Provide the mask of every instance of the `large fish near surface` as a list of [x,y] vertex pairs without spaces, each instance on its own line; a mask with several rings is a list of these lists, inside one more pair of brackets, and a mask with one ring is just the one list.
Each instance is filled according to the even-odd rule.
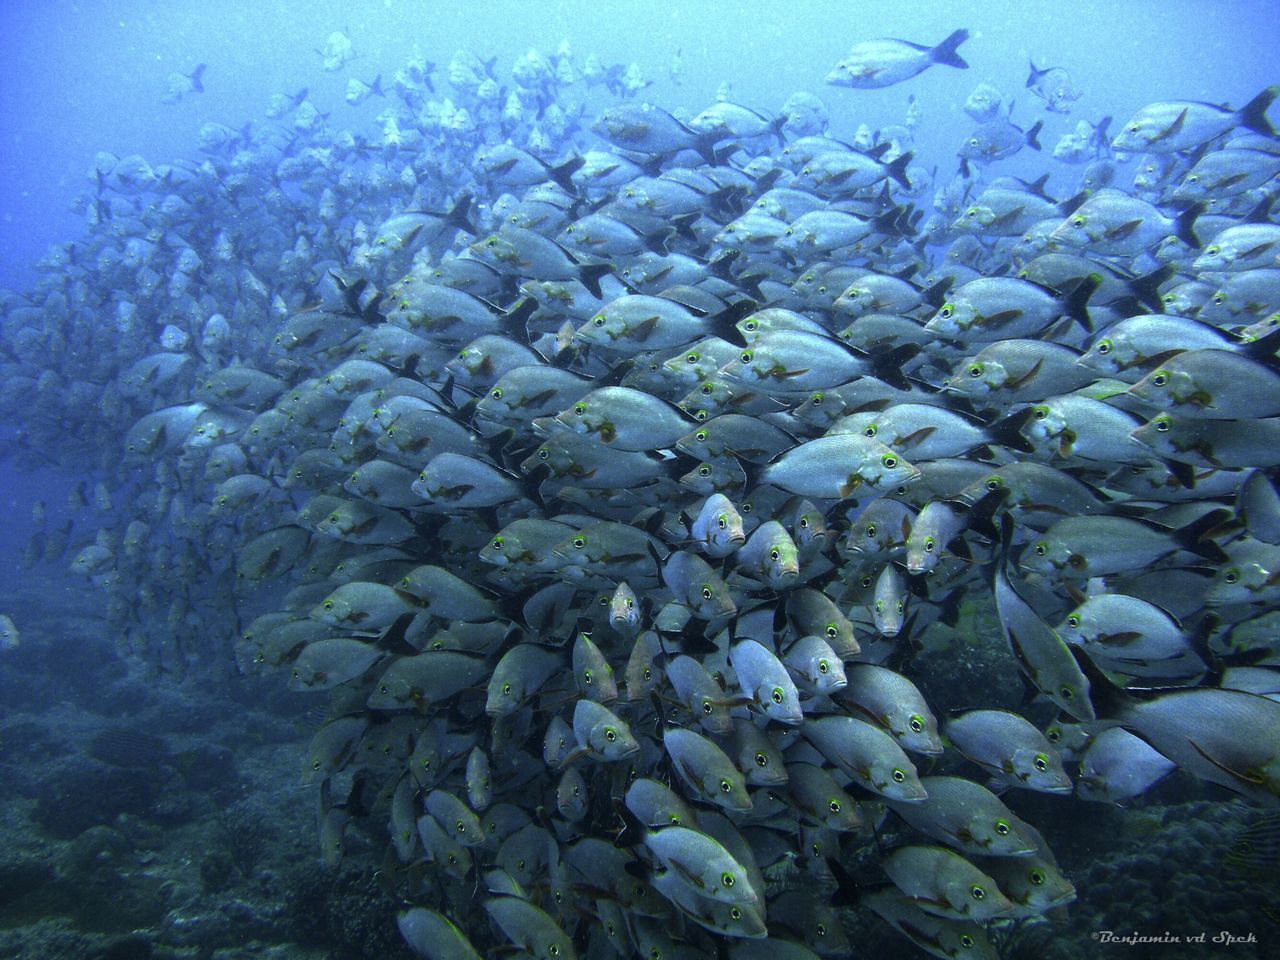
[[826,77],[826,82],[832,85],[868,89],[886,87],[912,78],[935,64],[942,64],[961,69],[968,69],[968,63],[957,54],[958,47],[969,38],[969,31],[959,28],[934,47],[929,47],[903,40],[891,39],[863,41],[854,45],[847,56],[833,67]]

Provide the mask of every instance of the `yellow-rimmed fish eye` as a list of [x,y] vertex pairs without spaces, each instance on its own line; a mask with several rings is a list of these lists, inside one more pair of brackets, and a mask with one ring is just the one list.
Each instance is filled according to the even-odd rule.
[[740,920],[742,915],[741,910],[735,906],[730,908],[730,915],[731,919],[736,920]]
[[1159,387],[1166,385],[1168,381],[1168,372],[1165,370],[1160,370],[1153,373],[1150,378],[1151,383],[1156,386]]
[[700,358],[698,352],[692,352],[686,355],[686,362],[692,364],[696,364]]
[[950,318],[954,312],[954,308],[951,303],[946,303],[939,309],[939,316],[944,319]]
[[649,667],[645,667],[642,672],[642,677],[644,681],[648,681],[652,679],[652,672]]
[[1240,579],[1240,575],[1238,569],[1232,568],[1225,571],[1223,575],[1224,582],[1228,584],[1236,584]]
[[905,607],[903,600],[898,600],[896,604],[896,612],[901,615],[904,611]]
[[972,936],[968,934],[962,934],[960,938],[961,946],[967,949],[974,947],[975,942]]
[[891,454],[882,455],[882,462],[883,466],[889,469],[892,469],[896,467],[898,463],[897,458]]
[[549,459],[549,450],[544,446],[538,450],[538,455],[541,460],[545,460]]
[[1222,293],[1216,293],[1211,299],[1212,303],[1216,305],[1222,305],[1226,300],[1226,296]]
[[864,435],[869,438],[874,438],[879,430],[875,424],[868,424],[863,431]]
[[732,873],[725,871],[721,876],[721,882],[724,887],[731,888],[735,885],[736,880]]
[[1086,218],[1083,216],[1073,216],[1070,221],[1071,225],[1078,228],[1084,226],[1086,222]]
[[1030,883],[1037,886],[1042,885],[1046,879],[1045,873],[1042,870],[1034,869],[1029,872],[1028,877]]
[[617,733],[615,729],[611,727],[607,727],[605,730],[605,739],[609,742],[615,742],[617,739]]
[[750,364],[753,359],[753,354],[749,351],[745,351],[741,354],[740,359],[741,363],[746,364]]
[[725,515],[722,514],[718,516],[717,523],[718,529],[722,530],[727,529],[728,524],[727,519]]
[[587,409],[587,404],[580,402],[573,406],[573,413],[577,416],[583,416]]
[[809,520],[807,516],[801,516],[798,520],[798,525],[800,529],[808,529],[809,525]]
[[704,699],[702,703],[702,710],[705,715],[711,715],[714,711],[714,705],[710,701]]
[[694,415],[694,419],[699,422],[702,422],[708,419],[709,415],[706,410],[699,410]]
[[1067,621],[1068,625],[1073,628],[1077,628],[1080,626],[1081,620],[1078,615],[1073,614],[1068,616]]
[[984,370],[984,365],[980,363],[974,363],[969,366],[968,371],[970,378],[977,378],[981,376]]
[[988,478],[985,484],[986,489],[990,491],[994,491],[1001,488],[1003,485],[1003,481],[1001,477],[997,475]]
[[838,799],[833,799],[829,801],[828,808],[832,814],[839,814],[842,809],[842,805]]
[[322,609],[327,612],[332,611],[335,605],[334,601],[326,599],[322,604]]
[[837,625],[833,623],[827,623],[825,632],[828,638],[835,639],[839,636],[839,631]]
[[865,529],[865,536],[868,538],[874,538],[877,533],[877,527],[875,523],[868,523]]
[[701,594],[703,599],[708,601],[711,600],[714,594],[710,586],[704,585],[701,590]]
[[824,400],[824,393],[815,393],[810,399],[810,403],[814,406],[820,406]]
[[830,670],[829,662],[824,658],[818,660],[817,669],[819,674],[826,675]]
[[593,324],[598,327],[603,327],[606,323],[606,318],[602,315],[598,315],[593,318]]
[[891,776],[894,781],[899,784],[904,783],[906,779],[906,775],[904,771],[896,767],[892,772]]
[[706,396],[710,396],[714,391],[714,387],[711,383],[703,384],[700,391],[702,395]]
[[581,537],[575,537],[572,542],[572,546],[576,549],[581,549],[585,547],[585,538]]
[[583,672],[583,681],[585,685],[591,685],[593,681],[593,675],[591,669],[585,669]]
[[828,290],[828,286],[825,284],[820,284],[816,289],[819,294],[825,294]]
[[1221,246],[1214,244],[1205,249],[1205,254],[1209,256],[1215,256],[1219,255],[1221,251]]
[[1036,420],[1043,420],[1047,418],[1050,409],[1046,406],[1037,406],[1033,408],[1033,415]]
[[1037,754],[1033,760],[1033,764],[1038,771],[1043,772],[1047,772],[1049,765],[1049,759],[1047,755],[1043,754]]
[[503,389],[496,387],[492,391],[491,389],[490,397],[495,400],[500,400],[503,395]]
[[917,714],[911,716],[908,721],[908,725],[912,732],[917,733],[921,733],[925,728],[925,722],[923,716]]
[[511,692],[511,682],[505,682],[502,686],[502,695],[509,695]]
[[1063,685],[1059,690],[1059,695],[1065,700],[1070,700],[1074,699],[1075,693],[1074,689],[1068,685]]
[[695,439],[699,442],[706,442],[708,435],[705,430],[700,430],[695,433]]
[[1132,133],[1139,133],[1141,129],[1140,123],[1133,123],[1128,126],[1127,132]]
[[755,753],[754,759],[757,766],[763,768],[769,766],[769,759],[767,755],[762,752]]
[[491,237],[486,241],[486,245],[491,248],[498,246],[498,239],[495,235],[495,237]]
[[970,890],[970,895],[975,901],[980,901],[986,898],[986,891],[981,885],[974,885]]
[[1108,338],[1104,338],[1097,343],[1096,348],[1097,352],[1101,355],[1109,354],[1113,348],[1113,342]]
[[925,553],[930,553],[934,552],[936,545],[935,539],[931,537],[926,537],[924,544]]
[[1043,557],[1047,555],[1048,549],[1048,545],[1046,541],[1038,541],[1034,547],[1034,551],[1037,556]]
[[975,219],[978,213],[977,209],[971,206],[966,212],[966,216],[970,219]]
[[877,600],[875,603],[875,613],[883,613],[884,605],[883,600]]
[[[553,943],[548,945],[548,954],[553,957],[558,956],[560,952],[560,949],[558,944]],[[560,894],[557,894],[557,899],[559,899]]]
[[500,550],[503,548],[505,541],[504,537],[498,536],[492,540],[491,545],[493,549]]
[[996,821],[994,825],[994,830],[997,835],[1006,836],[1011,832],[1011,826],[1008,821],[1001,818]]
[[777,548],[773,548],[770,552],[770,560],[776,563],[780,560],[780,552]]
[[733,789],[732,784],[728,779],[721,779],[719,783],[719,788],[722,793],[731,793]]
[[782,704],[785,699],[785,693],[781,687],[775,687],[771,692],[771,698],[775,704]]

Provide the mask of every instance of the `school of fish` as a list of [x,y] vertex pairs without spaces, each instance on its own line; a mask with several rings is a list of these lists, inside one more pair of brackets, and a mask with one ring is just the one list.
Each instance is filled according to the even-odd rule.
[[[300,92],[273,97],[265,125],[202,127],[200,163],[99,155],[84,199],[87,236],[52,248],[31,291],[3,293],[0,414],[20,427],[19,463],[70,466],[98,478],[73,494],[100,508],[92,542],[50,526],[28,543],[24,563],[63,561],[93,584],[122,651],[170,674],[276,669],[329,706],[300,766],[316,793],[321,855],[335,864],[355,831],[387,850],[382,875],[398,904],[405,943],[432,960],[476,958],[504,945],[535,958],[849,956],[841,911],[860,903],[933,957],[994,958],[989,929],[1059,911],[1077,895],[1039,830],[1015,813],[1026,790],[1096,803],[1132,800],[1176,770],[1264,806],[1280,803],[1280,655],[1273,612],[1280,597],[1280,224],[1273,222],[1280,146],[1267,115],[1277,86],[1239,108],[1187,101],[1151,103],[1118,127],[1083,121],[1051,151],[1062,191],[998,174],[998,161],[1039,146],[1042,124],[1014,126],[1001,93],[982,83],[964,105],[976,125],[952,159],[914,156],[917,102],[903,124],[842,141],[827,135],[831,113],[856,113],[856,90],[906,82],[927,69],[964,69],[961,29],[934,46],[889,39],[861,41],[826,76],[828,95],[796,94],[775,115],[722,98],[684,120],[644,100],[641,69],[531,50],[509,72],[462,51],[442,71],[418,56],[386,78],[348,83],[347,101],[387,100],[373,136],[348,131]],[[1029,690],[1023,704],[992,703],[975,689],[963,713],[939,717],[911,677],[975,611],[994,611],[1008,665]],[[1063,115],[1083,96],[1063,68],[1030,66],[1026,101]],[[201,92],[216,69],[171,76],[168,99]],[[320,53],[335,71],[355,55],[338,33]]]

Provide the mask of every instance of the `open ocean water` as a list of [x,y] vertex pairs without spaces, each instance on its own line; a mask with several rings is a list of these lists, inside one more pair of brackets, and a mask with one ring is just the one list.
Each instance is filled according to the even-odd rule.
[[1266,3],[673,3],[16,3],[0,8],[0,710],[0,956],[17,960],[568,957],[1280,958],[1280,333],[1280,116],[1274,9]]

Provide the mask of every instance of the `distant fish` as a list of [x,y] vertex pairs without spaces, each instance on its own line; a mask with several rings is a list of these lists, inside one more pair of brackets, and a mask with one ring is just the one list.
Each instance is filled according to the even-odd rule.
[[200,62],[189,75],[174,71],[167,78],[167,90],[161,101],[167,104],[177,103],[190,93],[204,93],[202,77],[207,65]]
[[104,729],[92,739],[87,748],[88,755],[104,763],[128,769],[153,767],[170,761],[173,757],[164,738],[137,729],[122,727]]
[[929,47],[903,40],[888,38],[861,42],[854,45],[847,56],[828,73],[826,80],[829,85],[866,89],[886,87],[912,78],[936,63],[968,70],[968,63],[957,54],[957,47],[971,36],[966,29],[958,29],[936,46]]
[[1240,831],[1233,840],[1230,848],[1224,859],[1227,866],[1235,872],[1271,877],[1280,867],[1280,814],[1270,814],[1262,817]]

